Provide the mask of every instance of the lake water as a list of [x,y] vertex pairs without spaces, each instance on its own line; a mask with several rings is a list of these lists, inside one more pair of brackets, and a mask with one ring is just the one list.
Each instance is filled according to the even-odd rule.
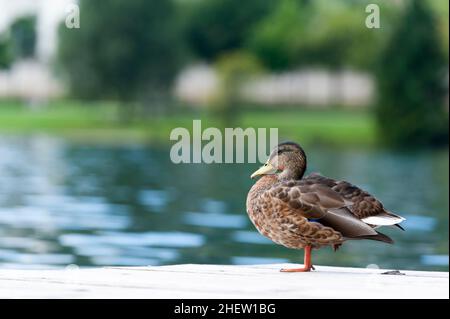
[[[253,182],[248,176],[259,166],[255,164],[197,164],[175,165],[170,162],[168,148],[142,145],[113,146],[74,142],[47,136],[21,137],[2,136],[0,140],[0,268],[38,268],[119,265],[157,265],[187,263],[246,264],[287,262],[303,262],[303,251],[291,250],[274,244],[257,233],[247,216],[245,209],[246,195]],[[325,265],[392,268],[397,269],[448,270],[449,172],[449,150],[403,153],[375,150],[308,148],[310,171],[318,171],[327,176],[351,181],[376,195],[389,209],[406,217],[405,232],[389,228],[383,231],[396,241],[395,246],[369,241],[347,242],[336,254],[330,247],[313,252],[314,264]]]

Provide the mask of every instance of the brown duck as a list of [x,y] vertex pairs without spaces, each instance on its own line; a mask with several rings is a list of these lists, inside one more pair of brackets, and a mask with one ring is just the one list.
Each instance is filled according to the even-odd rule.
[[307,164],[305,152],[298,144],[291,142],[286,142],[278,145],[272,152],[268,160],[262,167],[252,174],[251,178],[262,176],[252,187],[247,198],[247,211],[251,220],[260,233],[278,244],[295,249],[305,248],[304,267],[293,269],[280,269],[286,272],[305,272],[314,269],[311,260],[311,250],[326,246],[332,246],[335,250],[343,243],[348,240],[365,239],[375,240],[387,243],[394,243],[391,238],[377,231],[379,226],[396,226],[403,229],[399,224],[404,218],[386,210],[381,202],[365,191],[345,181],[339,181],[322,176],[316,173],[303,177]]

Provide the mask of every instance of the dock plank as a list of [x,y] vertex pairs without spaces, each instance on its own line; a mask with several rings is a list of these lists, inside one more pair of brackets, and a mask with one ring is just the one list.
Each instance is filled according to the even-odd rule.
[[298,265],[282,264],[242,266],[185,264],[185,265],[138,267],[114,267],[59,270],[22,270],[0,269],[0,298],[185,298],[293,298],[297,299],[326,298],[449,298],[449,272],[400,271],[404,275],[391,275],[381,274],[388,270],[317,266],[315,271],[308,273],[279,273],[281,267],[298,267]]

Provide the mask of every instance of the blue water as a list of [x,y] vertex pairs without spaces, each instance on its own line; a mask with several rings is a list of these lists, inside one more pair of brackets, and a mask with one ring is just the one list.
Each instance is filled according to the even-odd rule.
[[[159,265],[179,263],[251,264],[285,262],[302,262],[302,252],[279,246],[258,234],[245,213],[245,197],[253,182],[248,175],[257,168],[256,164],[193,164],[177,165],[170,163],[168,148],[142,145],[115,146],[76,142],[49,136],[22,137],[0,136],[0,268],[43,268],[77,266],[132,265]],[[366,241],[348,242],[336,254],[328,247],[314,253],[314,264],[367,267],[371,263],[383,268],[438,270],[448,270],[449,162],[448,150],[404,153],[369,149],[329,149],[316,147],[307,149],[311,171],[318,171],[327,176],[351,181],[376,195],[389,209],[406,217],[405,232],[389,228],[384,231],[396,241],[395,245]]]

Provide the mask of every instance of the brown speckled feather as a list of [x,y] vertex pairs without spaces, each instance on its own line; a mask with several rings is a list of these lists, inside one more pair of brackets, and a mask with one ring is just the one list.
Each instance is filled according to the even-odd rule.
[[325,185],[334,191],[339,194],[339,196],[349,204],[349,208],[354,215],[360,219],[377,215],[383,213],[387,213],[384,208],[381,202],[376,199],[376,198],[365,191],[345,181],[337,181],[333,179],[325,177],[316,173],[314,173],[307,176],[303,179],[306,183],[310,183],[313,185]]
[[314,199],[307,194],[303,194],[300,189],[293,187],[295,183],[278,183],[274,177],[270,176],[264,176],[254,185],[248,196],[247,205],[249,215],[256,228],[265,236],[270,238],[275,242],[290,248],[302,248],[307,245],[318,247],[340,243],[344,240],[342,234],[329,227],[325,226],[320,223],[308,221],[308,218],[319,218],[327,212],[311,203]]

